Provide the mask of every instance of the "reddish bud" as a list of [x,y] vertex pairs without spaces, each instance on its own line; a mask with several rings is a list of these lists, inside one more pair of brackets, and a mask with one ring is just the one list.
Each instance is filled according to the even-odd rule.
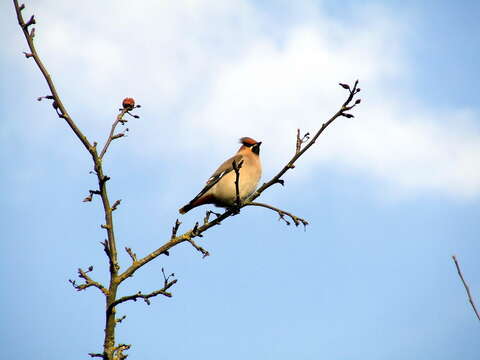
[[123,108],[125,109],[132,110],[135,106],[135,100],[132,98],[125,98],[122,103]]

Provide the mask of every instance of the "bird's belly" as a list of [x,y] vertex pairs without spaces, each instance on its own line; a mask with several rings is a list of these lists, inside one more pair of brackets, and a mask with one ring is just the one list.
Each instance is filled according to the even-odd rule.
[[[235,204],[236,196],[236,189],[235,184],[236,176],[233,171],[225,175],[214,187],[212,191],[218,203],[214,205],[223,206],[230,206]],[[243,200],[253,193],[257,186],[259,179],[250,179],[247,181],[242,181],[242,176],[240,176],[239,183],[239,194],[241,199]]]

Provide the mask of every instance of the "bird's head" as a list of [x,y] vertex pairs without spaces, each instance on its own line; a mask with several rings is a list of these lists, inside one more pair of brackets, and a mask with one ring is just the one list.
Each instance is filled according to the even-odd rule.
[[247,148],[251,150],[254,153],[258,155],[259,155],[260,150],[260,146],[262,143],[263,142],[258,142],[255,140],[249,137],[242,137],[240,140],[241,145],[242,143],[242,148]]

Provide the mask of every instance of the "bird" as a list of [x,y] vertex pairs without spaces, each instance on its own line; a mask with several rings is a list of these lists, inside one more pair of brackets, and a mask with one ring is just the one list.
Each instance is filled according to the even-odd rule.
[[239,196],[242,201],[254,192],[261,177],[262,169],[259,155],[262,142],[258,142],[250,137],[242,137],[240,140],[241,146],[235,155],[223,162],[207,181],[205,187],[188,203],[178,210],[181,215],[196,207],[206,204],[212,204],[218,207],[222,207],[226,208],[231,207],[236,204],[237,196],[236,187],[235,183],[236,179],[236,175],[233,165],[233,161],[239,168]]

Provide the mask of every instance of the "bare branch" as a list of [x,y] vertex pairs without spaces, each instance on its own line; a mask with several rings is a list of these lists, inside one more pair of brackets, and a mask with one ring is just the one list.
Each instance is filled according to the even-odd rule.
[[91,202],[93,199],[93,195],[101,195],[101,192],[97,190],[89,190],[89,195],[83,199],[83,202]]
[[111,258],[110,257],[110,252],[108,242],[106,239],[103,241],[99,243],[102,244],[105,254],[106,252],[107,257]]
[[116,200],[112,206],[111,210],[113,211],[111,212],[115,211],[120,204],[122,200],[120,199],[118,200]]
[[113,359],[118,360],[123,360],[127,358],[129,356],[124,354],[123,355],[123,351],[129,350],[131,347],[131,345],[123,344],[119,344],[118,346],[113,349],[112,354]]
[[297,129],[296,148],[296,154],[298,154],[300,152],[302,144],[309,140],[309,132],[308,132],[301,137],[300,130],[301,129]]
[[22,27],[26,29],[27,27],[37,23],[35,19],[33,14],[28,21],[25,24],[24,23]]
[[173,225],[171,239],[174,239],[176,236],[178,230],[181,224],[181,223],[177,218],[174,227]]
[[132,260],[133,264],[134,263],[137,261],[137,257],[135,253],[133,252],[131,248],[127,247],[125,247],[125,249],[128,254]]
[[464,279],[463,275],[460,268],[459,264],[455,255],[453,255],[452,258],[454,262],[459,276],[465,288],[468,298],[469,301],[478,320],[480,320],[480,316],[473,299],[468,285]]
[[110,305],[112,308],[124,302],[131,301],[136,301],[139,299],[143,299],[149,306],[151,303],[149,299],[156,296],[161,295],[168,297],[172,297],[171,293],[166,291],[172,286],[177,283],[178,279],[173,279],[175,280],[170,281],[161,289],[152,292],[147,294],[143,294],[140,290],[138,293],[131,295],[122,297],[116,300]]
[[116,139],[122,136],[124,135],[118,136],[121,134],[114,134],[117,125],[120,123],[124,124],[127,121],[123,119],[124,115],[130,110],[127,108],[123,108],[117,116],[113,124],[112,125],[110,133],[103,148],[100,153],[99,157],[102,159],[109,147],[112,140]]
[[279,219],[283,220],[288,225],[290,225],[290,223],[286,218],[285,220],[285,216],[287,216],[294,222],[295,226],[297,226],[301,224],[304,225],[305,230],[309,222],[295,215],[283,210],[277,208],[267,204],[256,202],[248,202],[250,203],[245,203],[245,206],[255,206],[267,208],[276,212],[279,214]]
[[260,196],[263,192],[274,184],[279,183],[283,185],[283,181],[281,178],[288,170],[293,169],[296,161],[315,143],[318,138],[332,122],[341,116],[345,116],[345,111],[351,110],[354,106],[360,103],[357,99],[353,105],[349,107],[350,102],[352,101],[355,96],[360,90],[357,86],[358,84],[358,79],[354,85],[353,89],[350,89],[350,86],[345,84],[340,84],[343,88],[348,90],[349,94],[346,101],[344,102],[342,106],[328,121],[323,124],[313,137],[300,151],[295,153],[295,154],[285,166],[269,181],[265,183],[254,192],[250,197],[246,199],[246,202],[250,202],[254,200]]
[[203,257],[204,258],[210,255],[209,251],[205,250],[205,249],[194,242],[194,240],[190,239],[186,240],[198,251],[202,253]]
[[101,283],[97,282],[90,278],[91,277],[87,274],[92,271],[93,271],[93,267],[91,265],[87,271],[85,271],[80,268],[78,270],[78,276],[83,279],[84,279],[85,283],[81,284],[77,284],[75,281],[70,279],[69,281],[72,285],[77,291],[81,291],[93,286],[94,287],[98,288],[103,294],[107,296],[108,295],[108,291]]
[[104,357],[103,354],[99,353],[88,353],[89,356],[93,358],[96,357],[104,358],[102,357]]
[[212,214],[217,216],[216,217],[218,218],[221,214],[210,210],[207,210],[204,218],[204,225],[208,223],[209,221],[209,219]]
[[165,288],[168,284],[171,277],[172,278],[176,275],[173,273],[169,274],[167,277],[167,274],[166,276],[163,266],[161,270],[164,280],[164,286]]
[[116,323],[120,323],[124,320],[126,319],[126,315],[123,315],[123,316],[117,319],[116,318]]

